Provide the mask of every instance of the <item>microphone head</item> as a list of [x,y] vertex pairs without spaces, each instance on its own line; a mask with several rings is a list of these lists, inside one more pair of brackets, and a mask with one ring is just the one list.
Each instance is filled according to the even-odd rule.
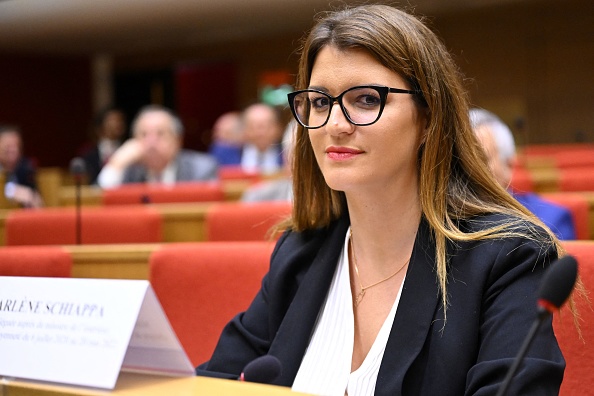
[[574,287],[577,277],[578,269],[576,260],[573,256],[567,255],[552,263],[550,267],[546,272],[542,280],[538,293],[538,306],[550,312],[561,307],[570,295]]
[[246,365],[242,373],[242,381],[266,384],[270,384],[280,376],[281,372],[281,363],[279,359],[271,355],[265,355],[255,359]]
[[70,162],[70,173],[74,175],[81,175],[85,173],[86,171],[86,165],[84,160],[80,157],[74,157]]

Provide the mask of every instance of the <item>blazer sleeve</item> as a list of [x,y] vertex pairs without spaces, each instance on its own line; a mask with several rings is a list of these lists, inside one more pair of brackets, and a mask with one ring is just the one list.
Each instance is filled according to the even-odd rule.
[[[467,373],[466,395],[490,395],[495,394],[537,317],[536,300],[537,291],[545,271],[557,259],[557,253],[552,245],[548,248],[533,242],[517,238],[509,238],[503,245],[486,275],[479,317],[478,353],[476,362]],[[548,317],[540,326],[522,363],[512,382],[508,394],[529,395],[557,395],[562,380],[565,363],[553,332],[552,318]]]

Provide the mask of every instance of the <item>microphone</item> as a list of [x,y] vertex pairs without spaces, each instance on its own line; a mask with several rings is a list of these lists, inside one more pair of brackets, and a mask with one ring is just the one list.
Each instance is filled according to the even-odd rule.
[[86,172],[86,165],[84,159],[80,157],[74,157],[70,162],[70,172],[75,178],[76,179],[80,180],[82,177]]
[[551,265],[543,277],[537,296],[537,317],[534,322],[503,382],[498,391],[497,396],[504,396],[509,388],[511,382],[540,326],[546,318],[550,316],[555,310],[559,310],[571,293],[574,287],[577,277],[578,269],[576,259],[570,255],[566,255],[555,262]]
[[238,379],[240,381],[259,383],[266,384],[270,384],[281,375],[281,363],[279,359],[271,355],[264,355],[253,360],[246,365]]
[[80,245],[81,243],[81,183],[83,175],[86,173],[86,165],[84,159],[80,157],[74,157],[70,162],[70,173],[74,176],[76,193],[76,232],[76,244]]

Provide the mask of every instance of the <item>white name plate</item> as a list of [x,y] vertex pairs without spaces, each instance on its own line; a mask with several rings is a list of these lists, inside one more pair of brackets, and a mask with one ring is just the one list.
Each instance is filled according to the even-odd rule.
[[0,277],[0,376],[20,378],[98,388],[113,389],[121,370],[180,376],[194,376],[194,369],[171,327],[148,281],[98,279],[13,277]]

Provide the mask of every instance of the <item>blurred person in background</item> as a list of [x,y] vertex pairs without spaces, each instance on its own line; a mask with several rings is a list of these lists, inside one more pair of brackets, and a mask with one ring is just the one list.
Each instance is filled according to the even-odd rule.
[[111,156],[121,145],[126,132],[126,119],[124,113],[120,109],[113,107],[109,107],[98,114],[95,121],[95,129],[97,141],[94,146],[89,149],[83,154],[88,180],[90,184],[96,184],[98,175]]
[[22,137],[19,128],[12,126],[0,126],[0,171],[3,173],[5,182],[4,191],[5,197],[9,200],[15,202],[23,207],[40,207],[44,205],[41,197],[38,192],[36,182],[36,170],[33,163],[30,159],[23,157],[23,146]]
[[298,124],[293,118],[288,124],[283,134],[282,147],[283,162],[282,173],[278,178],[262,181],[247,188],[241,197],[241,201],[246,202],[275,201],[286,201],[291,202],[293,197],[292,180],[292,173],[291,169],[292,165],[294,146],[294,138]]
[[215,157],[220,166],[237,165],[241,164],[242,151],[244,142],[243,130],[242,126],[241,115],[239,112],[228,112],[223,114],[215,121],[212,132],[213,140],[209,148],[209,153]]
[[247,172],[260,173],[266,175],[277,173],[282,169],[282,159],[280,142],[283,131],[283,127],[279,112],[273,107],[263,103],[257,103],[247,107],[243,113],[243,120],[245,143],[242,154],[241,165],[243,170]]
[[572,240],[576,239],[574,223],[570,211],[562,206],[544,200],[534,193],[513,191],[509,188],[512,176],[513,165],[516,161],[516,150],[513,135],[509,128],[496,114],[483,109],[475,108],[470,110],[470,118],[473,129],[486,154],[489,165],[496,179],[502,187],[506,188],[521,204],[534,214],[562,240]]
[[125,142],[111,157],[100,173],[97,180],[100,187],[105,189],[114,188],[126,183],[154,183],[173,184],[180,181],[192,181],[213,180],[217,178],[218,166],[215,158],[211,155],[190,150],[182,149],[183,127],[181,121],[170,109],[155,105],[150,105],[141,109],[132,124],[133,137]]

